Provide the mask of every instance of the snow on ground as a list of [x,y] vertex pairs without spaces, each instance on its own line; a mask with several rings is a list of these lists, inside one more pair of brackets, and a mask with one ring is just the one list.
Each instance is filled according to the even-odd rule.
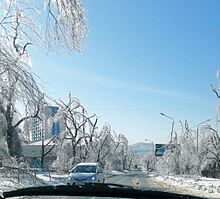
[[120,171],[110,170],[112,171],[108,171],[107,174],[108,175],[121,175],[125,173]]
[[[31,175],[33,176],[27,175],[20,175],[19,181],[18,182],[18,178],[10,176],[11,177],[0,176],[0,192],[17,189],[20,188],[34,186],[38,186],[54,184],[58,185],[59,184],[65,184],[68,176],[68,174],[62,174],[43,172],[38,172],[38,173]],[[121,175],[126,173],[128,171],[119,172],[121,171],[117,171],[111,170],[113,171],[109,171],[106,176],[107,177],[115,175]]]
[[65,184],[66,180],[68,176],[68,174],[60,174],[52,173],[44,172],[40,172],[42,173],[37,173],[36,177],[44,182],[44,183],[49,184]]
[[60,184],[64,184],[66,182],[66,178],[69,176],[66,174],[57,174],[53,173],[49,174],[48,172],[38,172],[35,176],[33,173],[33,176],[27,175],[21,175],[18,182],[18,178],[12,177],[6,177],[0,176],[0,192],[6,191],[8,190],[12,190],[20,188],[28,187],[33,186],[39,186],[52,184],[56,184],[56,185]]
[[4,179],[0,178],[0,191],[5,191],[14,189],[19,188],[20,188],[20,185],[14,181],[8,179]]
[[67,174],[65,175],[55,174],[53,173],[49,175],[49,173],[47,172],[40,172],[35,175],[34,174],[30,176],[31,175],[20,175],[19,177],[19,181],[17,177],[8,176],[0,176],[0,194],[5,191],[13,190],[26,187],[35,186],[39,186],[53,184],[62,184],[66,182]]
[[168,176],[152,176],[151,174],[151,180],[152,178],[157,182],[158,182],[164,187],[173,190],[176,192],[180,191],[179,192],[187,194],[188,193],[206,197],[220,198],[220,179],[209,178],[194,176],[185,176],[187,175],[175,176],[170,175]]
[[0,176],[0,192],[11,190],[17,189],[20,188],[34,186],[38,186],[43,184],[43,181],[40,180],[34,177],[34,175],[32,176],[26,175],[23,175],[19,176],[19,181],[18,178],[12,177],[6,177]]

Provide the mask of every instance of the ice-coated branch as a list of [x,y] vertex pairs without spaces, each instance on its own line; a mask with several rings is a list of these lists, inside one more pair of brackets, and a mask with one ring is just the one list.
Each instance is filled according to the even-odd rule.
[[220,99],[220,96],[218,92],[213,86],[212,83],[210,86],[212,90],[218,99],[219,97]]

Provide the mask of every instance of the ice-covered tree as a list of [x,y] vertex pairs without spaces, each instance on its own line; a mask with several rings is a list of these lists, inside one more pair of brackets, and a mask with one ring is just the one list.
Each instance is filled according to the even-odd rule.
[[[2,45],[0,45],[0,99],[0,111],[3,115],[6,120],[7,127],[6,134],[9,151],[11,156],[19,156],[19,145],[18,128],[21,123],[27,119],[33,117],[37,117],[40,110],[40,105],[44,96],[40,90],[38,85],[34,78],[33,74],[26,64],[22,62],[7,48]],[[25,115],[21,116],[18,110],[17,106],[23,107]]]
[[128,162],[127,164],[128,158],[128,142],[126,137],[122,134],[118,134],[112,130],[110,125],[104,125],[102,129],[99,134],[99,137],[97,141],[96,150],[96,161],[100,163],[103,167],[118,170],[122,170],[127,168]]
[[201,175],[201,171],[205,168],[208,163],[208,155],[210,135],[212,138],[212,134],[209,129],[198,135],[198,147],[197,144],[197,135],[198,131],[189,128],[188,122],[186,120],[184,124],[181,121],[182,128],[182,132],[179,136],[175,138],[173,142],[168,144],[165,154],[157,161],[156,165],[157,171],[163,174],[170,174],[168,173],[176,174],[199,175]]
[[1,3],[1,7],[3,10],[0,21],[1,31],[0,33],[2,38],[6,39],[8,45],[20,54],[23,54],[27,59],[27,47],[30,45],[40,45],[47,48],[52,49],[60,49],[61,46],[70,50],[74,50],[81,51],[82,43],[86,35],[87,30],[84,9],[80,1],[81,0],[44,0],[40,1],[36,0],[28,1],[30,0],[3,0]]
[[219,170],[220,166],[220,137],[216,129],[214,129],[210,125],[206,131],[207,135],[205,136],[207,137],[205,145],[205,149],[207,153],[206,162],[205,169],[210,169],[207,167],[211,167],[213,171],[213,177],[215,177],[215,172],[218,167]]
[[149,172],[151,171],[155,171],[155,167],[156,159],[154,152],[155,151],[152,151],[148,153],[141,158],[140,163],[144,168],[145,170]]
[[[42,90],[39,85],[36,77],[32,71],[32,60],[30,52],[27,50],[32,46],[37,46],[51,50],[57,50],[61,47],[66,48],[70,51],[81,51],[82,43],[86,34],[86,25],[85,21],[84,8],[79,0],[45,0],[41,1],[15,0],[4,0],[0,2],[0,7],[3,11],[0,15],[0,101],[0,113],[2,113],[7,122],[6,138],[10,155],[19,157],[20,153],[18,130],[23,121],[34,117],[38,117],[44,101],[44,96]],[[23,109],[23,116],[21,116],[18,107]]]
[[[87,113],[85,109],[80,103],[78,99],[73,97],[69,94],[68,102],[65,102],[61,100],[57,101],[56,102],[59,107],[59,113],[57,114],[57,118],[60,122],[60,123],[63,128],[60,135],[60,145],[67,145],[71,146],[71,150],[70,148],[71,153],[70,157],[68,157],[72,162],[73,165],[79,161],[82,157],[82,151],[86,154],[85,150],[89,150],[84,147],[88,147],[87,143],[92,141],[92,137],[94,133],[94,130],[96,122],[94,124],[92,121],[93,118],[95,118],[95,114],[90,116]],[[83,149],[78,150],[81,145],[83,145]]]
[[97,128],[97,124],[98,118],[94,115],[89,115],[78,99],[73,97],[69,93],[69,98],[67,103],[61,100],[56,102],[59,107],[59,111],[56,117],[59,121],[62,127],[61,133],[59,138],[57,141],[57,159],[54,163],[53,166],[61,170],[70,170],[73,166],[79,162],[99,162],[102,167],[116,169],[118,170],[127,168],[128,163],[128,140],[124,135],[120,134],[119,135],[112,131],[111,126],[106,124],[99,131]]

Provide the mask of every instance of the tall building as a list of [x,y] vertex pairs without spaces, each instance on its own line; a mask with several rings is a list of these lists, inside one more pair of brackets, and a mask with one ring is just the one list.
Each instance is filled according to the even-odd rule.
[[30,129],[31,133],[30,134],[31,136],[30,140],[33,141],[37,141],[42,140],[43,136],[43,132],[42,123],[39,118],[33,118],[31,122],[31,126]]
[[52,138],[54,136],[59,136],[60,134],[60,122],[55,120],[54,119],[59,109],[59,107],[53,106],[47,106],[46,108],[45,106],[44,114],[41,120],[37,118],[33,118],[32,121],[32,123],[30,129],[31,141],[34,142],[42,140],[43,138],[46,139]]
[[[60,122],[58,121],[54,121],[53,119],[56,115],[59,109],[59,107],[53,106],[49,106],[45,107],[45,136],[46,139],[50,138],[54,136],[59,136],[60,132]],[[48,119],[51,119],[49,122]]]

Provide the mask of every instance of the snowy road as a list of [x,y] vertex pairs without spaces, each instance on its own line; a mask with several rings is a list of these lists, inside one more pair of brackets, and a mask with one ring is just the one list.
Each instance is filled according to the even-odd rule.
[[[110,172],[114,174],[115,175],[109,176],[106,179],[106,183],[111,183],[125,185],[143,189],[152,190],[157,190],[177,193],[193,195],[215,198],[220,198],[218,193],[213,193],[209,191],[205,193],[200,190],[196,192],[196,188],[195,184],[192,184],[193,179],[191,179],[188,175],[188,178],[179,177],[175,177],[175,178],[171,176],[167,177],[166,178],[161,176],[153,177],[151,177],[155,175],[153,174],[147,175],[147,174],[141,171],[133,171],[131,172],[124,173],[120,172]],[[43,180],[47,181],[47,183],[57,185],[65,183],[65,178],[66,180],[67,175],[58,175],[53,174],[52,177],[52,181],[48,182],[48,177],[45,173],[44,175],[38,175],[38,177],[40,176],[42,181]],[[97,197],[75,197],[57,196],[59,197],[51,196],[40,196],[38,197],[33,197],[36,198],[50,198],[48,199],[57,198],[84,198],[82,199],[89,198],[99,198]],[[212,183],[212,188],[216,185],[212,182],[218,182],[218,180],[216,179],[210,179],[207,182],[208,178],[201,179],[196,181],[197,184],[201,184],[201,180],[203,179],[203,183]],[[193,186],[187,186],[183,183],[187,183]]]
[[[140,188],[151,189],[149,184],[147,178],[146,174],[140,171],[135,171],[122,175],[120,175],[112,176],[106,179],[106,183],[113,183],[125,185],[132,186],[136,186],[134,187]],[[36,197],[39,198],[58,198],[77,198],[82,199],[87,198],[91,198],[95,199],[96,197],[61,197],[56,197],[52,196],[50,197],[47,196],[43,197]],[[96,198],[98,199],[98,197]]]
[[107,179],[106,182],[107,183],[113,183],[125,185],[132,186],[139,188],[151,189],[150,188],[149,183],[148,183],[146,174],[140,171],[134,171],[123,175],[114,176]]

